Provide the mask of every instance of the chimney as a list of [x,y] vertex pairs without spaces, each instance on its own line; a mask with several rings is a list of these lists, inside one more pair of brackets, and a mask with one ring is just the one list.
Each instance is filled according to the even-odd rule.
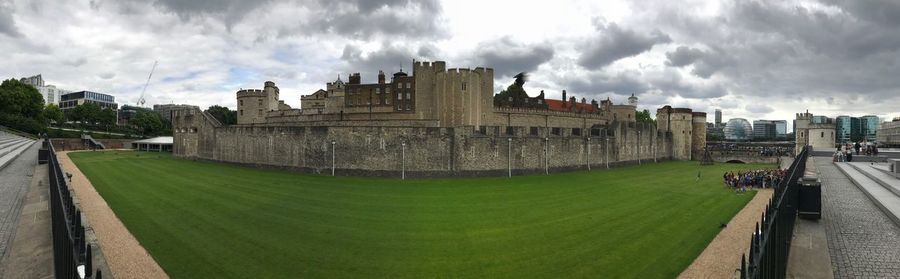
[[378,79],[378,84],[384,84],[385,82],[385,75],[383,71],[381,70],[379,70]]
[[566,90],[562,90],[562,101],[565,102],[567,101]]
[[351,84],[361,84],[361,77],[359,73],[354,73],[349,76],[349,80],[348,83]]

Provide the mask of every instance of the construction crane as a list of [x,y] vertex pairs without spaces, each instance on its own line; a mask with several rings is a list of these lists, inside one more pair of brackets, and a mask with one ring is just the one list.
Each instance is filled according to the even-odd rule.
[[151,70],[147,80],[140,96],[138,100],[137,104],[139,107],[143,107],[143,106],[146,102],[145,98],[144,98],[146,90],[152,77],[153,72],[155,71],[155,67],[157,66],[158,62],[159,61],[154,61],[154,64]]

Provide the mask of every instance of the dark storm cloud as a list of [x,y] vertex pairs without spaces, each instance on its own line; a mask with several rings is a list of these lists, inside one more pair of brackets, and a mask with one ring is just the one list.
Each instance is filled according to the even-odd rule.
[[[357,46],[347,44],[342,51],[341,60],[346,62],[343,68],[346,72],[342,75],[346,76],[347,73],[360,73],[364,82],[373,82],[377,80],[377,74],[380,69],[388,76],[398,71],[402,68],[404,72],[411,73],[411,67],[413,59],[420,60],[431,60],[436,59],[433,47],[429,46],[421,46],[417,48],[395,45],[384,44],[379,50],[363,54],[365,53]],[[426,54],[426,56],[418,55],[420,54]]]
[[375,34],[412,37],[433,37],[443,33],[439,23],[442,7],[436,0],[417,1],[405,0],[381,0],[377,1],[355,0],[336,1],[322,0],[317,2],[322,5],[322,9],[310,23],[308,28],[324,33],[332,33],[355,38],[365,39]]
[[623,73],[609,74],[602,72],[592,73],[585,79],[579,79],[569,80],[562,84],[568,84],[569,92],[574,93],[588,98],[601,99],[601,95],[611,93],[622,95],[629,95],[633,93],[639,93],[644,92],[650,89],[649,85],[643,81],[641,77],[628,73]]
[[[251,24],[253,18],[267,15],[271,9],[279,8],[278,4],[290,3],[294,9],[298,7],[309,13],[300,18],[286,18],[283,20],[291,24],[276,29],[278,36],[301,35],[334,34],[353,38],[366,39],[374,35],[414,37],[432,37],[442,33],[439,23],[443,7],[435,0],[418,1],[404,0],[378,0],[374,1],[358,0],[294,0],[286,1],[254,0],[250,1],[240,0],[154,0],[152,5],[163,11],[174,13],[184,20],[189,20],[196,17],[209,17],[221,20],[229,28],[242,23]],[[133,10],[124,4],[125,9]]]
[[11,37],[17,37],[22,36],[15,24],[13,17],[14,9],[11,2],[10,4],[8,1],[0,1],[0,34],[4,34]]
[[744,108],[749,112],[759,114],[765,114],[773,112],[775,110],[770,107],[766,105],[762,104],[749,104]]
[[496,77],[510,77],[522,72],[533,72],[542,64],[552,59],[555,53],[553,48],[549,45],[539,44],[529,45],[513,41],[510,37],[504,37],[497,40],[480,43],[478,49],[474,56],[477,64],[494,68]]
[[698,59],[703,56],[703,52],[701,50],[689,47],[683,46],[679,46],[674,52],[670,52],[666,53],[667,60],[666,65],[678,67],[685,66],[693,63]]
[[654,31],[649,34],[640,34],[632,30],[624,29],[613,23],[606,25],[598,24],[597,28],[599,32],[596,37],[588,40],[584,46],[584,50],[579,58],[578,63],[585,68],[594,69],[604,67],[620,59],[637,55],[651,49],[654,45],[671,42],[671,38],[658,30]]
[[708,82],[709,83],[694,83],[687,81],[678,71],[668,70],[660,73],[656,76],[647,78],[652,87],[662,92],[672,95],[677,95],[686,98],[705,99],[725,96],[729,92],[721,84]]

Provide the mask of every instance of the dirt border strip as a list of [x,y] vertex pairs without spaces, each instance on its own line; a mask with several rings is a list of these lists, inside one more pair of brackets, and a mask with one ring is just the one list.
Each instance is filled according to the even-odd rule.
[[68,156],[69,151],[56,152],[58,159],[64,171],[72,174],[70,185],[79,201],[82,212],[96,235],[98,244],[106,257],[108,266],[114,278],[170,278],[117,217],[105,201],[94,188],[91,183],[75,165]]
[[737,278],[737,271],[740,266],[741,254],[746,252],[749,248],[751,235],[765,208],[773,194],[773,189],[760,189],[755,196],[727,225],[710,243],[698,257],[677,278]]

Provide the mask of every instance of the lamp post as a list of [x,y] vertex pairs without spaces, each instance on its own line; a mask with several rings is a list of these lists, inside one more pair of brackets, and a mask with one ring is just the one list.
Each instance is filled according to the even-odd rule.
[[335,159],[335,146],[336,142],[334,141],[331,142],[332,150],[332,176],[335,176],[335,166],[336,168]]
[[641,165],[640,148],[641,147],[640,144],[641,136],[640,138],[641,132],[642,131],[637,131],[637,150],[636,148],[638,163],[639,161],[639,165]]
[[607,135],[606,140],[606,147],[605,145],[606,153],[606,168],[609,169],[609,139]]
[[545,154],[544,158],[545,164],[545,174],[549,174],[549,137],[545,137]]
[[587,169],[590,170],[591,170],[590,160],[591,158],[591,139],[589,136],[587,139]]
[[406,144],[407,143],[403,142],[401,144],[401,179],[405,179],[405,148]]
[[511,146],[512,138],[508,138],[508,177],[511,177]]

